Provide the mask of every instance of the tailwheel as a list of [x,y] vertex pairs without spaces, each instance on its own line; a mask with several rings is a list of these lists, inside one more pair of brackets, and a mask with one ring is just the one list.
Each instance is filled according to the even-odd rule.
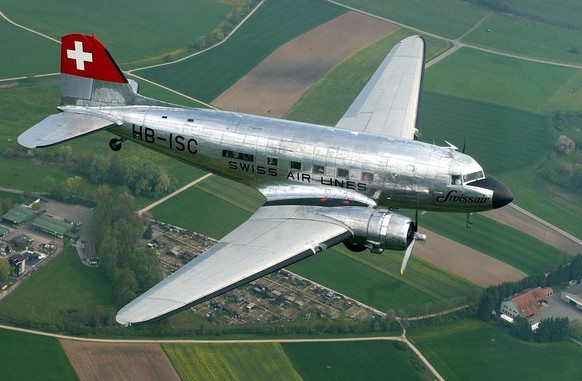
[[122,145],[123,139],[114,139],[116,138],[109,140],[109,145],[110,149],[116,152],[120,150],[122,147]]

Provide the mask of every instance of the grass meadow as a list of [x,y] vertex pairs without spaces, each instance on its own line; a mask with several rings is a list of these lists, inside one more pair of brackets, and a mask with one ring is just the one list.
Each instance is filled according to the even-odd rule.
[[285,352],[296,370],[304,380],[364,380],[420,380],[425,379],[416,368],[419,361],[409,348],[390,341],[368,341],[366,342],[287,343],[281,344]]
[[56,381],[75,380],[79,380],[58,340],[53,338],[0,329],[0,341],[3,349],[0,358],[0,379],[7,381],[18,381],[22,380],[41,381],[47,381],[52,380]]
[[395,379],[418,380],[422,379],[420,372],[415,369],[416,357],[408,348],[389,341],[375,341],[359,342],[298,343],[208,344],[163,344],[164,349],[181,378],[185,380],[247,379],[260,380],[316,380],[327,379],[342,380],[365,379]]
[[238,344],[218,344],[163,344],[164,350],[178,373],[183,380],[224,380],[228,379],[253,380],[301,380],[302,378],[296,371],[280,344],[276,343]]
[[533,379],[542,380],[546,379],[573,380],[578,378],[582,368],[580,360],[582,353],[582,347],[572,342],[562,342],[538,344],[519,340],[505,333],[495,326],[476,320],[463,320],[435,328],[408,330],[409,338],[446,380],[529,380]]
[[54,258],[39,271],[34,274],[0,302],[0,318],[4,321],[17,321],[31,327],[39,327],[48,326],[57,327],[62,325],[62,313],[68,310],[78,310],[96,305],[109,306],[113,303],[113,291],[110,284],[106,279],[103,268],[90,268],[82,264],[75,249],[68,246],[61,254]]
[[458,38],[468,31],[487,14],[487,10],[477,6],[467,1],[457,0],[422,1],[392,0],[339,0],[340,3],[378,15],[399,23],[448,38],[454,39]]
[[[195,41],[197,37],[204,35],[216,28],[219,24],[234,7],[232,4],[239,1],[231,1],[199,0],[195,1],[177,0],[167,3],[154,1],[130,2],[119,2],[112,0],[88,3],[69,0],[36,0],[24,2],[16,0],[5,0],[3,4],[3,12],[16,22],[39,31],[58,40],[62,35],[73,33],[95,34],[100,41],[105,44],[122,68],[129,63],[139,63],[145,60],[158,60],[167,54],[184,49]],[[14,34],[4,35],[0,47],[13,38]],[[58,69],[58,48],[52,54],[57,60],[54,64]],[[21,50],[27,48],[23,43]]]
[[479,27],[463,38],[463,42],[523,56],[564,63],[582,64],[582,41],[580,37],[580,31],[582,15],[582,9],[579,3],[571,8],[572,12],[562,8],[562,3],[572,3],[572,1],[551,2],[538,0],[527,3],[540,4],[551,4],[553,9],[547,11],[546,15],[551,15],[574,17],[578,19],[574,28],[556,24],[569,21],[552,20],[548,23],[537,21],[532,18],[518,17],[506,14],[492,13]]
[[253,16],[251,21],[243,25],[236,34],[223,44],[203,54],[173,65],[135,72],[137,74],[196,98],[209,103],[265,58],[278,47],[295,37],[345,12],[342,8],[326,2],[307,0],[278,0],[265,2]]

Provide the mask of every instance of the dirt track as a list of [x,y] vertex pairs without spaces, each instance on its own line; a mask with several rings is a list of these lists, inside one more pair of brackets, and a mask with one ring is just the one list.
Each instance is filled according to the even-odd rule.
[[279,48],[230,88],[213,101],[213,105],[226,110],[244,112],[267,116],[280,117],[319,79],[333,66],[358,50],[397,28],[394,24],[350,11],[292,40]]

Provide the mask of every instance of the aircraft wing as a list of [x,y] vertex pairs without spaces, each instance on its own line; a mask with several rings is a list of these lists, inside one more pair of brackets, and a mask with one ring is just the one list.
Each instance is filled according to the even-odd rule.
[[423,73],[425,44],[421,36],[411,36],[398,43],[390,52],[339,122],[336,127],[354,131],[379,134],[387,136],[414,139],[416,132],[416,118]]
[[253,216],[209,249],[124,307],[118,313],[116,319],[120,324],[127,325],[151,322],[209,299],[316,253],[352,237],[352,232],[344,225],[339,222],[318,213],[321,207],[301,205],[273,205],[260,207]]
[[84,135],[109,127],[122,124],[121,122],[110,119],[104,116],[89,114],[85,112],[76,112],[66,111],[58,114],[51,115],[27,130],[18,137],[18,143],[25,147],[29,148],[46,147]]

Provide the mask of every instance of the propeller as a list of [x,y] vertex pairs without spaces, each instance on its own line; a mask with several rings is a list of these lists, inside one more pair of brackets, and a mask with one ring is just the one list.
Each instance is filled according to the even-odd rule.
[[426,235],[418,232],[419,210],[419,200],[417,196],[417,206],[415,214],[415,221],[409,234],[409,238],[411,238],[410,244],[408,246],[405,253],[401,267],[401,275],[403,275],[406,268],[408,262],[411,256],[414,245],[417,240],[422,241],[426,241]]

